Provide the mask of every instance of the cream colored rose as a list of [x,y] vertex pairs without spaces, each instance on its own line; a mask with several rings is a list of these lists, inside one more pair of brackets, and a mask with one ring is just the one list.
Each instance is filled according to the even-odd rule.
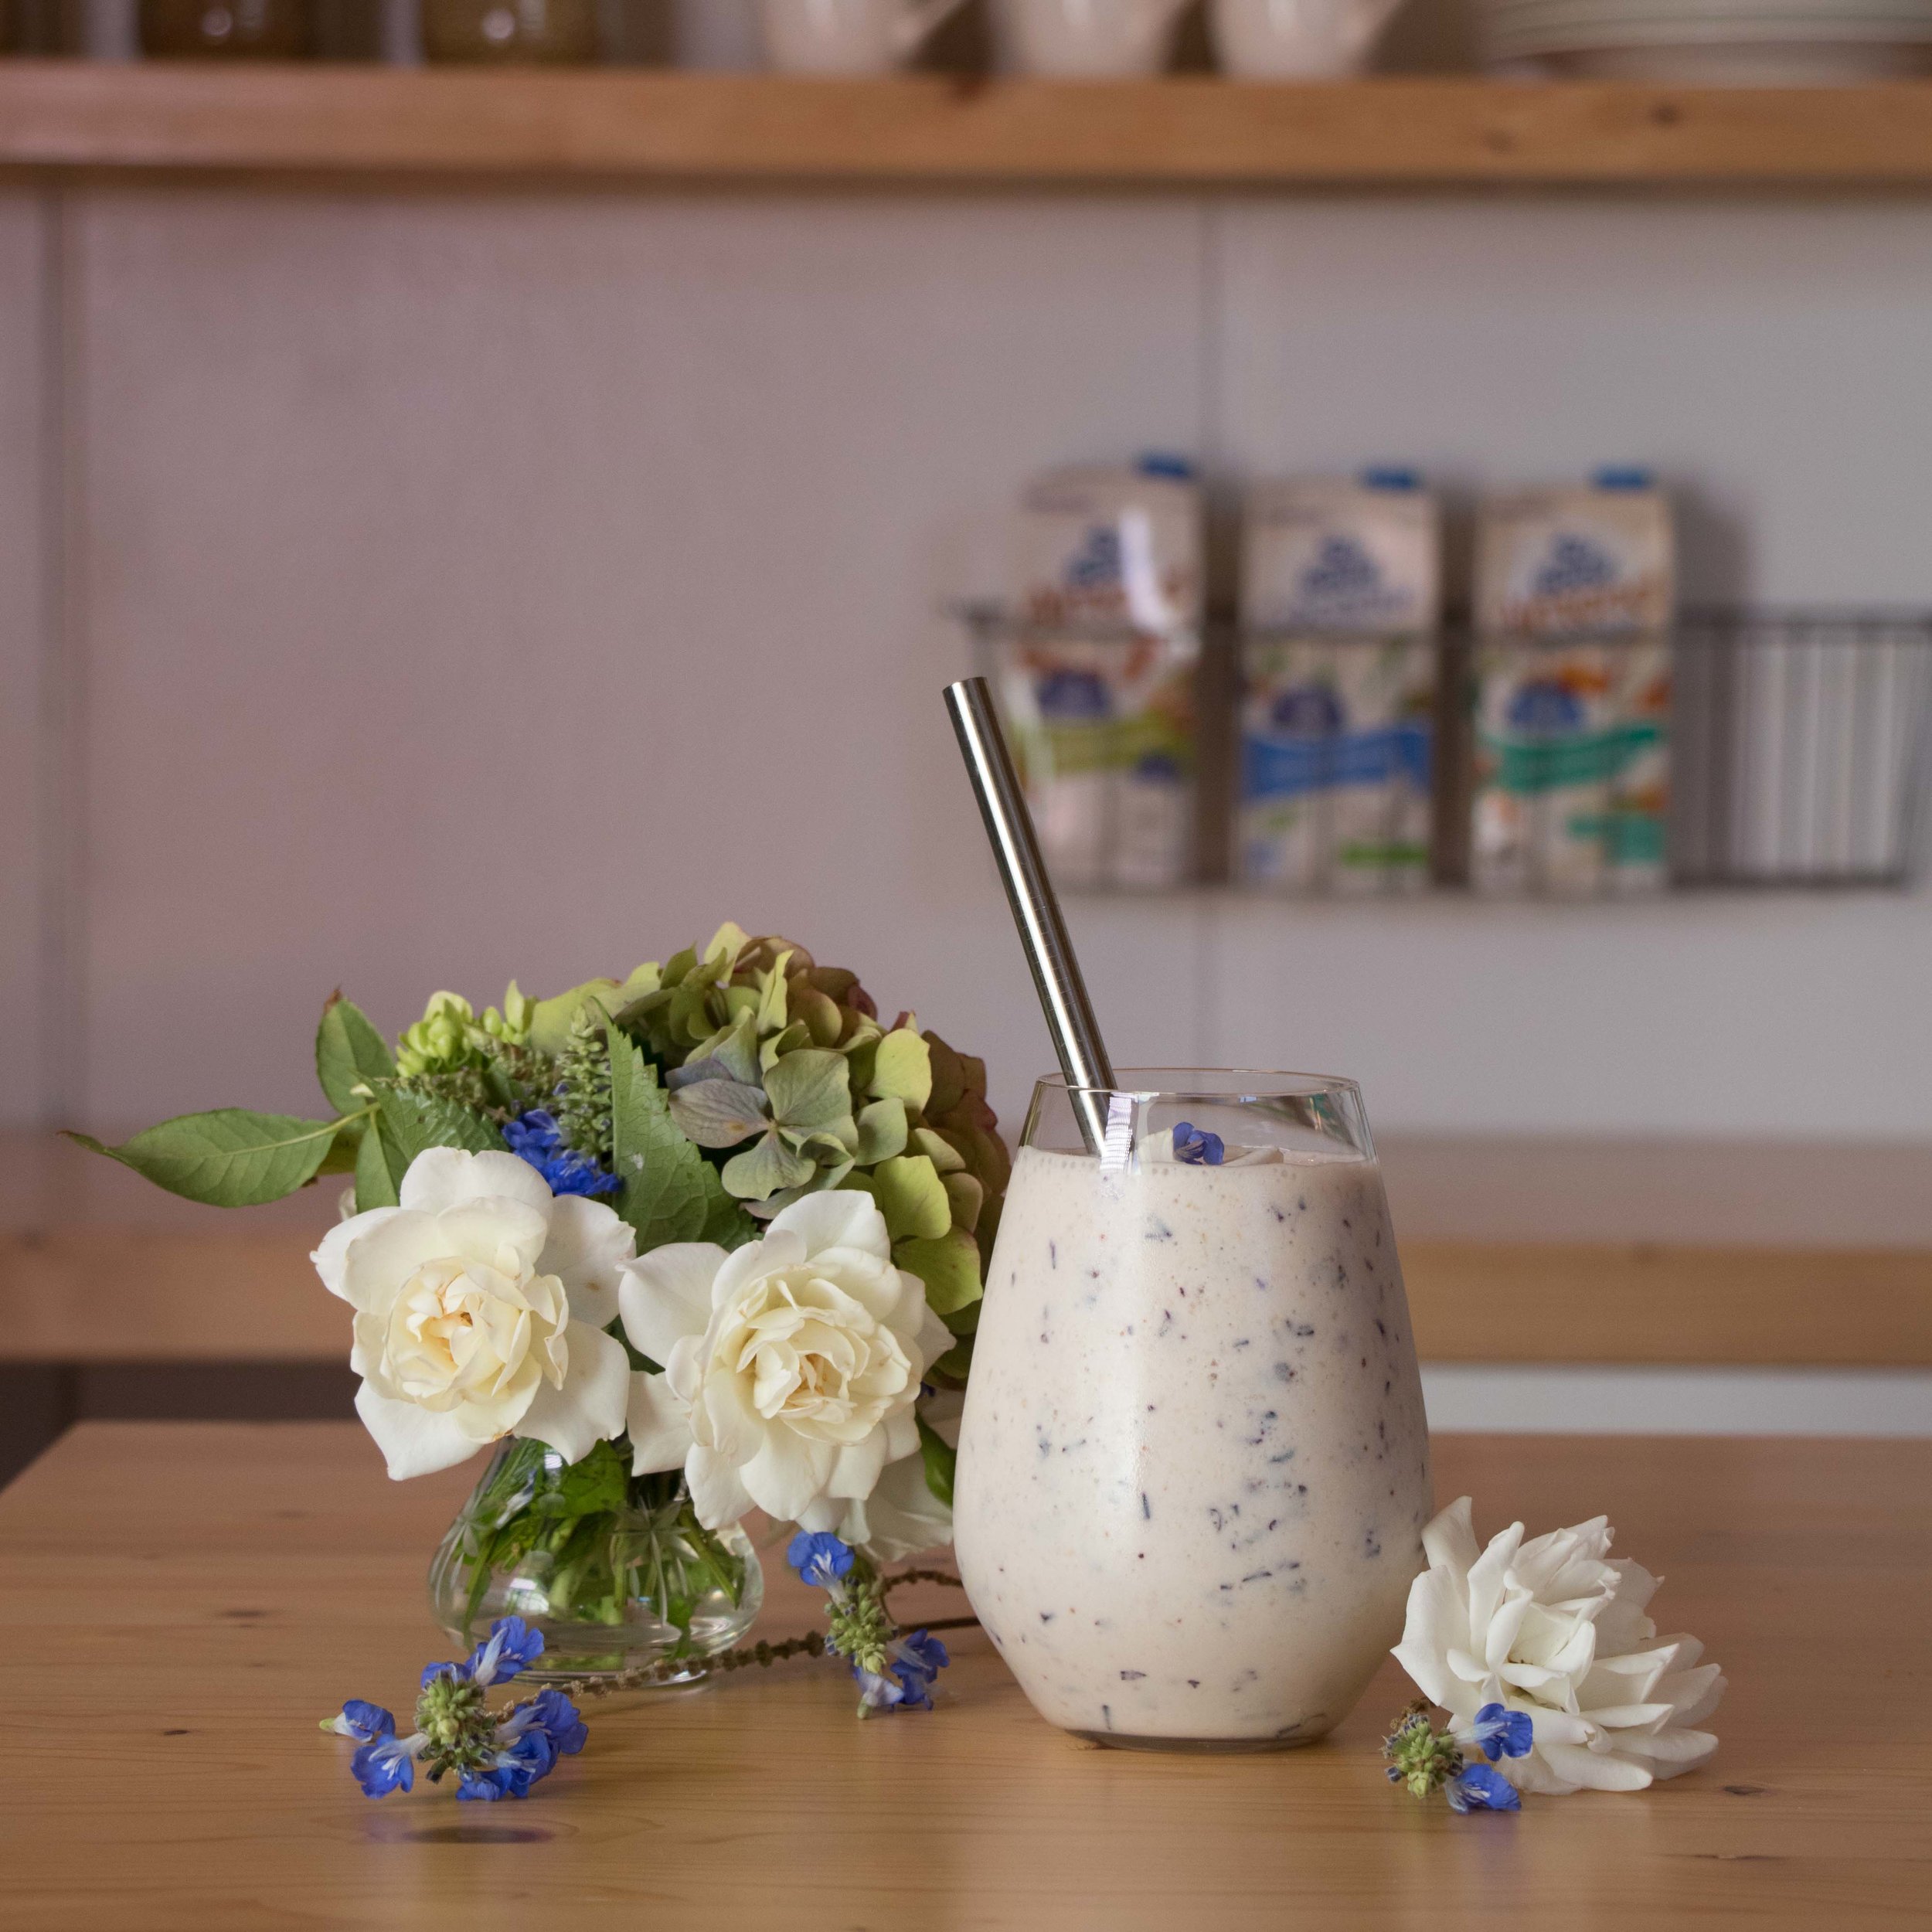
[[[841,1539],[880,1563],[896,1562],[950,1543],[953,1532],[951,1506],[933,1494],[928,1482],[923,1448],[886,1465],[869,1497],[849,1503],[835,1531]],[[962,1393],[947,1389],[922,1402],[917,1413],[947,1444],[956,1447],[963,1404]]]
[[838,1189],[807,1196],[774,1216],[764,1239],[730,1253],[709,1243],[668,1244],[627,1264],[619,1295],[624,1327],[633,1346],[664,1366],[664,1373],[634,1377],[628,1420],[638,1474],[682,1467],[701,1522],[714,1528],[736,1521],[753,1506],[811,1529],[836,1529],[851,1502],[869,1497],[884,1468],[918,1449],[913,1407],[926,1366],[951,1345],[951,1335],[927,1306],[921,1281],[893,1267],[886,1222],[869,1195]]
[[1478,1550],[1468,1497],[1442,1511],[1423,1532],[1428,1567],[1411,1585],[1404,1636],[1393,1654],[1427,1696],[1465,1726],[1490,1702],[1530,1715],[1535,1740],[1529,1756],[1502,1759],[1495,1769],[1525,1791],[1562,1794],[1586,1787],[1632,1791],[1698,1767],[1715,1752],[1717,1739],[1694,1726],[1714,1711],[1726,1685],[1716,1665],[1699,1664],[1702,1645],[1688,1635],[1659,1638],[1645,1611],[1658,1581],[1634,1562],[1607,1559],[1613,1532],[1603,1516],[1527,1541],[1517,1522]]
[[623,1429],[630,1369],[623,1345],[601,1330],[615,1314],[618,1270],[634,1247],[631,1230],[605,1205],[580,1197],[556,1197],[534,1168],[512,1154],[430,1148],[412,1163],[400,1189],[400,1206],[358,1214],[333,1227],[311,1257],[326,1287],[355,1309],[351,1367],[363,1378],[356,1408],[397,1480],[449,1467],[507,1434],[543,1440],[573,1461]]

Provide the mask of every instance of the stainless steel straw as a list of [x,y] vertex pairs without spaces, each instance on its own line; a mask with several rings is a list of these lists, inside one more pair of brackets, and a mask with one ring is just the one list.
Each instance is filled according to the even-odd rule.
[[1104,1094],[1114,1085],[1114,1074],[1089,1002],[1082,975],[1037,844],[1033,825],[984,677],[972,677],[946,686],[945,699],[1061,1066],[1073,1094],[1076,1116],[1090,1153],[1101,1153],[1107,1125]]

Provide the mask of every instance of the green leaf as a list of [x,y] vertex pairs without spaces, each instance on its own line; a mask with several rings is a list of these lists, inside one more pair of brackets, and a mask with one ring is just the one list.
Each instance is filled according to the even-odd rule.
[[665,1243],[702,1240],[715,1198],[727,1199],[713,1169],[680,1128],[658,1082],[658,1071],[629,1037],[614,1029],[610,1036],[614,1170],[624,1183],[616,1209],[635,1231],[640,1253]]
[[733,1147],[767,1128],[764,1094],[759,1088],[726,1077],[702,1079],[679,1087],[668,1096],[669,1112],[682,1137],[699,1146],[720,1148]]
[[580,1011],[594,1001],[602,1008],[607,1006],[621,991],[617,982],[607,978],[592,979],[559,995],[536,1002],[529,1034],[529,1044],[552,1055],[561,1054],[568,1045],[572,1025]]
[[896,1098],[874,1101],[861,1110],[857,1117],[858,1141],[855,1158],[860,1163],[869,1165],[901,1155],[906,1144],[907,1130],[904,1104]]
[[357,1211],[362,1213],[376,1207],[397,1206],[399,1200],[397,1164],[388,1135],[378,1117],[368,1122],[356,1149],[355,1192]]
[[359,1121],[352,1125],[345,1124],[338,1131],[312,1179],[354,1172],[359,1157],[359,1146],[366,1123]]
[[315,1175],[345,1124],[342,1119],[325,1122],[233,1108],[173,1118],[145,1130],[118,1147],[108,1147],[91,1137],[73,1132],[68,1138],[121,1162],[168,1191],[205,1204],[230,1207],[263,1204],[292,1194]]
[[953,1348],[928,1366],[927,1374],[937,1372],[960,1383],[968,1380],[973,1355],[974,1338],[970,1335],[962,1338]]
[[907,1239],[895,1244],[892,1257],[897,1266],[918,1276],[925,1284],[927,1303],[942,1318],[977,1301],[982,1293],[978,1248],[972,1236],[961,1229],[952,1228],[940,1239]]
[[423,1096],[393,1087],[378,1089],[379,1118],[404,1172],[420,1154],[434,1147],[453,1147],[471,1151],[505,1151],[501,1134],[492,1122],[469,1108],[446,1099]]
[[878,1046],[867,1090],[876,1097],[900,1099],[910,1112],[923,1110],[931,1093],[933,1081],[930,1054],[926,1043],[914,1028],[906,1026],[886,1034]]
[[964,1337],[976,1334],[985,1304],[983,1299],[970,1302],[962,1308],[949,1311],[941,1318],[947,1328],[956,1336]]
[[703,1163],[707,1196],[706,1217],[698,1238],[732,1250],[761,1236],[759,1225],[726,1189],[717,1170],[709,1162]]
[[386,1043],[361,1011],[338,992],[332,995],[324,1009],[315,1039],[315,1058],[318,1077],[325,1096],[341,1114],[351,1115],[369,1105],[367,1098],[353,1090],[359,1084],[394,1076],[394,1063]]
[[917,1418],[927,1488],[936,1498],[949,1507],[952,1505],[957,1452],[943,1440],[923,1416]]
[[919,1155],[888,1159],[874,1171],[872,1192],[894,1242],[915,1237],[937,1240],[946,1236],[952,1225],[951,1206],[945,1188],[929,1158]]
[[798,1134],[835,1133],[842,1140],[854,1134],[850,1090],[845,1057],[835,1051],[809,1047],[787,1055],[773,1066],[765,1077],[764,1088],[775,1123]]

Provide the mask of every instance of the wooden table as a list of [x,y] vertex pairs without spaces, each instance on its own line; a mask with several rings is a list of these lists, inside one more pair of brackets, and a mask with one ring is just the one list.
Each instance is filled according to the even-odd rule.
[[[794,1663],[698,1692],[589,1705],[592,1742],[525,1804],[461,1807],[440,1791],[370,1802],[349,1779],[347,1745],[317,1733],[315,1720],[352,1694],[406,1708],[420,1664],[449,1650],[426,1612],[425,1559],[474,1471],[393,1486],[352,1425],[94,1424],[73,1432],[0,1498],[0,1603],[12,1667],[0,1804],[0,1923],[43,1931],[318,1925],[679,1928],[1095,1927],[1655,1927],[1733,1920],[1764,1927],[1924,1924],[1932,1877],[1932,1682],[1926,1646],[1932,1588],[1932,1442],[1451,1437],[1437,1440],[1438,1495],[1473,1492],[1485,1532],[1520,1514],[1535,1530],[1607,1509],[1626,1550],[1667,1577],[1659,1606],[1669,1626],[1696,1631],[1733,1678],[1712,1767],[1648,1794],[1528,1800],[1521,1815],[1458,1818],[1393,1791],[1380,1775],[1378,1734],[1408,1693],[1392,1665],[1334,1739],[1299,1753],[1229,1758],[1155,1757],[1083,1748],[1035,1717],[983,1637],[962,1634],[935,1713],[855,1722],[851,1685],[835,1665]],[[765,1629],[808,1628],[815,1598],[774,1573]]]

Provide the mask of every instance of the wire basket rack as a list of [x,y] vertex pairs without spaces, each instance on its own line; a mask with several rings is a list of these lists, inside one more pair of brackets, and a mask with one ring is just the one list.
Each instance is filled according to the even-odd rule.
[[1308,896],[1399,896],[1436,886],[1504,896],[1597,898],[1676,888],[1900,886],[1919,872],[1932,743],[1932,613],[1692,611],[1666,634],[1543,639],[1478,636],[1459,624],[1428,637],[1349,638],[1248,631],[1225,621],[1166,634],[1053,628],[1028,623],[993,605],[959,609],[1006,716],[1050,863],[1063,888],[1141,892],[1210,883]]

